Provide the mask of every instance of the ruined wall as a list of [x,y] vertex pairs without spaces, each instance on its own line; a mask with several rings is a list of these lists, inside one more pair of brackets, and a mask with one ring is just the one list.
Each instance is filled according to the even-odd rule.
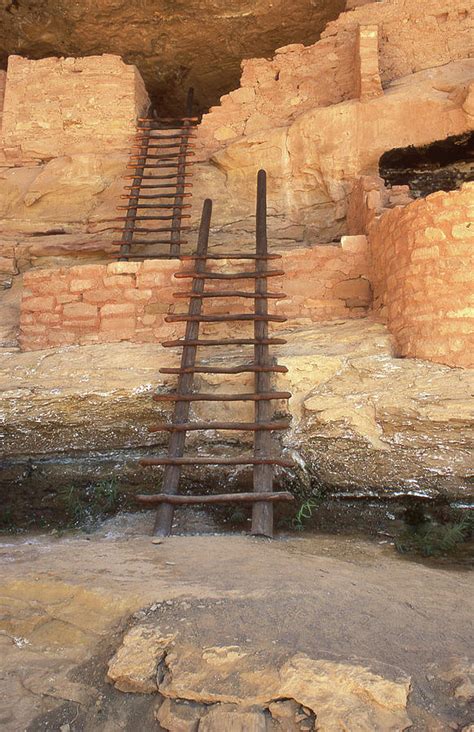
[[[158,342],[182,333],[182,324],[164,322],[168,313],[184,312],[185,301],[173,300],[173,292],[189,288],[189,279],[172,279],[175,271],[189,268],[188,264],[174,261],[148,260],[143,262],[121,262],[32,270],[25,273],[20,322],[20,342],[22,350],[35,350],[62,345],[99,343],[126,340],[134,342]],[[287,299],[274,301],[272,311],[290,318],[292,328],[339,317],[350,318],[365,316],[371,303],[371,291],[368,279],[367,245],[365,237],[347,237],[341,246],[318,247],[287,252],[276,264],[285,271],[285,278],[272,278],[270,289],[277,292],[286,291]],[[231,309],[223,299],[212,309],[214,313],[251,312],[252,304],[233,303]],[[202,324],[201,334],[230,331],[235,332],[241,328],[248,330],[248,324],[233,323],[223,326]]]
[[369,226],[369,241],[371,256],[371,279],[374,290],[374,308],[385,320],[396,341],[399,355],[425,359],[453,366],[474,367],[474,304],[472,298],[474,275],[474,183],[467,183],[458,191],[440,192],[387,212]]
[[[327,26],[320,41],[310,46],[294,44],[278,49],[272,59],[257,58],[242,61],[241,87],[221,98],[221,103],[204,116],[200,130],[201,154],[205,158],[233,139],[263,130],[288,124],[291,120],[312,108],[331,105],[360,96],[360,78],[374,80],[374,88],[386,86],[395,79],[472,55],[473,14],[470,0],[432,0],[429,5],[413,0],[391,0],[380,3],[365,4],[341,15]],[[364,61],[360,67],[361,49]]]
[[83,154],[99,154],[127,148],[130,135],[134,132],[137,112],[146,109],[148,99],[143,82],[136,68],[125,64],[118,56],[105,55],[80,58],[47,58],[33,61],[19,56],[9,56],[0,142],[4,158],[4,165],[24,164],[29,161],[38,162],[66,155]]
[[[39,235],[69,235],[77,250],[81,247],[80,235],[113,228],[110,219],[115,213],[115,206],[123,185],[121,178],[127,165],[130,140],[136,129],[136,119],[147,109],[149,102],[142,79],[135,67],[126,64],[117,56],[103,55],[83,58],[50,58],[30,60],[15,56],[9,57],[0,138],[0,213],[2,236],[1,248],[11,249],[32,233],[37,245]],[[109,231],[104,237],[110,239],[112,235]]]

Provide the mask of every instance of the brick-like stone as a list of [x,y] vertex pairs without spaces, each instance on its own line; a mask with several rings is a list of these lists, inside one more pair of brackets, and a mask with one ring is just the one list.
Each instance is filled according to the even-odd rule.
[[101,320],[100,330],[110,333],[116,333],[121,336],[127,334],[129,335],[135,331],[136,322],[135,318],[109,318]]
[[102,305],[116,300],[121,301],[124,295],[124,290],[117,288],[112,288],[98,287],[97,289],[85,291],[83,295],[83,301]]
[[424,231],[424,236],[426,240],[430,242],[437,241],[441,241],[446,239],[446,235],[444,233],[441,228],[435,227],[427,227]]
[[430,260],[436,257],[439,257],[439,246],[432,246],[430,247],[419,247],[416,249],[414,249],[411,255],[413,261],[422,260]]
[[135,279],[130,275],[113,275],[104,277],[103,282],[104,286],[108,288],[129,288],[133,287],[135,283]]
[[71,279],[89,279],[96,280],[100,279],[106,275],[107,265],[99,264],[87,264],[85,265],[79,265],[71,267],[66,270]]
[[463,223],[457,224],[452,227],[452,234],[455,239],[470,239],[474,237],[474,222],[467,222]]
[[91,304],[83,302],[77,302],[75,303],[69,303],[65,304],[63,310],[64,318],[67,319],[67,318],[76,320],[85,319],[90,319],[96,317],[98,314],[98,308]]
[[46,325],[39,323],[28,325],[22,325],[22,332],[27,335],[35,335],[45,333],[47,329]]
[[167,313],[170,309],[170,304],[165,302],[156,302],[158,303],[153,303],[145,305],[144,310],[145,314],[150,315],[154,315],[162,313]]
[[107,265],[107,276],[114,275],[129,274],[133,274],[137,272],[141,269],[141,262],[123,262],[119,261],[117,262],[113,262]]
[[93,279],[72,279],[69,286],[70,291],[74,293],[77,292],[82,292],[86,290],[89,290],[96,286],[97,281]]
[[79,294],[66,293],[62,294],[57,294],[56,299],[59,304],[63,304],[77,302],[81,300],[81,295]]
[[22,309],[28,311],[50,311],[54,309],[56,302],[54,297],[42,296],[36,297],[30,297],[22,301]]
[[130,289],[123,291],[123,298],[128,301],[135,302],[145,302],[150,300],[153,296],[153,291],[150,289]]
[[34,281],[32,285],[36,294],[47,295],[54,295],[59,302],[58,296],[68,292],[68,281],[65,277],[56,275],[51,275],[49,279]]
[[59,330],[57,331],[52,330],[48,332],[48,340],[51,345],[72,345],[77,343],[77,335],[72,331]]
[[[26,287],[42,280],[52,280],[52,273],[51,269],[32,269],[24,273],[23,278],[23,283],[25,287]],[[55,276],[62,274],[64,270],[62,268],[58,268],[54,270]]]
[[39,323],[50,324],[59,324],[61,321],[61,314],[57,313],[48,312],[38,313],[37,320]]
[[116,304],[107,304],[103,305],[100,309],[100,313],[102,318],[122,318],[125,316],[131,316],[135,314],[135,307],[133,304],[123,303],[118,303]]

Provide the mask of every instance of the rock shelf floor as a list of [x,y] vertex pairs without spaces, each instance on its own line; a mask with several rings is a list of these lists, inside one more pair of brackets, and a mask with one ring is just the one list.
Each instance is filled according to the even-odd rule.
[[70,534],[57,538],[45,535],[0,538],[0,710],[0,727],[6,732],[56,730],[112,732],[116,730],[161,729],[153,715],[160,695],[122,693],[106,682],[107,664],[122,643],[123,634],[141,623],[157,623],[165,633],[177,633],[188,649],[235,646],[245,653],[258,652],[281,666],[288,658],[303,654],[314,661],[358,665],[389,680],[395,676],[412,679],[406,712],[415,730],[463,730],[471,721],[468,702],[473,690],[466,659],[472,651],[473,617],[472,577],[465,569],[429,566],[401,559],[386,544],[348,537],[309,534],[270,541],[237,535],[217,536],[175,536],[155,545],[146,534],[153,516],[145,514],[133,520],[133,530],[124,529],[123,520],[111,520],[95,535]]

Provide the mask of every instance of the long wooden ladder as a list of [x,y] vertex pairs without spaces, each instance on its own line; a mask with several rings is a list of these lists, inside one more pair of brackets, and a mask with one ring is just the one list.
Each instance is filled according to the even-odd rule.
[[[278,501],[290,501],[294,498],[289,492],[273,492],[274,466],[293,467],[293,462],[275,454],[276,447],[272,431],[288,429],[288,420],[273,421],[271,401],[290,398],[291,393],[271,390],[271,374],[287,372],[286,367],[275,364],[270,355],[270,346],[287,343],[284,339],[269,337],[268,328],[270,321],[284,322],[286,318],[268,313],[268,299],[283,299],[284,294],[268,291],[268,278],[284,274],[281,270],[269,269],[268,262],[281,256],[268,254],[266,226],[266,173],[262,170],[258,172],[256,223],[256,254],[208,254],[208,245],[212,203],[209,199],[204,202],[196,254],[185,258],[194,262],[194,269],[175,274],[179,278],[190,278],[192,282],[191,292],[175,293],[177,297],[189,297],[188,313],[184,315],[169,315],[167,322],[186,322],[185,338],[162,343],[166,347],[183,347],[180,368],[161,368],[161,373],[178,375],[176,394],[158,394],[153,397],[157,401],[174,401],[175,405],[171,423],[159,424],[151,428],[151,432],[170,431],[167,457],[148,457],[140,461],[143,466],[164,466],[163,493],[156,495],[141,495],[136,498],[144,504],[158,505],[154,534],[160,536],[170,535],[172,526],[174,507],[178,505],[243,502],[252,504],[252,534],[273,537],[273,502]],[[178,495],[182,467],[188,465],[253,465],[253,492],[215,495]],[[254,434],[254,454],[240,457],[184,456],[186,435],[190,430],[225,430],[248,431]],[[189,422],[190,404],[199,401],[254,401],[254,422]],[[254,373],[254,392],[242,394],[207,394],[193,391],[195,373],[224,374]],[[236,366],[220,367],[196,363],[197,349],[203,347],[228,346],[253,345],[253,362]],[[199,339],[200,323],[220,323],[233,321],[250,321],[255,325],[252,338]],[[254,302],[254,313],[203,315],[203,299],[228,298],[251,298]],[[224,260],[249,260],[254,262],[254,271],[225,273],[212,271],[206,268],[207,261]],[[256,284],[253,290],[216,289],[206,290],[207,281],[250,280]]]
[[[112,243],[120,247],[119,252],[113,256],[118,259],[126,261],[131,257],[135,259],[167,259],[179,256],[182,246],[188,242],[182,236],[189,229],[183,222],[191,216],[185,211],[191,208],[190,200],[192,184],[189,179],[193,175],[188,169],[192,162],[189,157],[195,154],[192,149],[193,130],[200,118],[192,115],[193,90],[189,89],[185,116],[161,118],[150,116],[138,120],[137,133],[127,168],[134,170],[132,174],[124,177],[131,183],[125,187],[128,192],[120,197],[127,199],[127,204],[117,207],[126,214],[114,219],[122,224],[114,230],[121,233],[121,239]],[[166,245],[165,250],[156,249],[156,245]]]

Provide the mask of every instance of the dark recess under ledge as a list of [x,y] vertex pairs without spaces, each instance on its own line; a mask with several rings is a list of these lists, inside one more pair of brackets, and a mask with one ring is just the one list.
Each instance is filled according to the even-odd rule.
[[448,191],[457,189],[465,182],[474,181],[474,133],[471,132],[437,141],[425,146],[398,148],[388,151],[380,158],[379,167],[380,175],[389,186],[400,185],[408,185],[416,198],[424,197],[439,190]]

